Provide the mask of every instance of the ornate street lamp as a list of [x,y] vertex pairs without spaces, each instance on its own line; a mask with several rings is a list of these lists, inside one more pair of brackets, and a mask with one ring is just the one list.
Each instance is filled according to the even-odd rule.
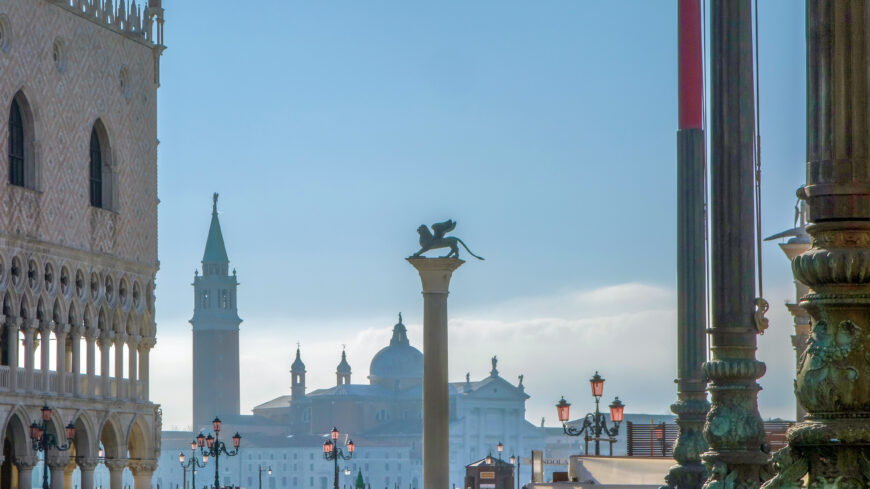
[[499,441],[497,445],[497,451],[499,459],[500,462],[501,460],[501,455],[503,451],[504,447],[502,443]]
[[192,452],[189,460],[185,464],[185,456],[181,451],[179,454],[179,461],[183,471],[183,483],[182,488],[186,489],[186,479],[187,469],[190,468],[192,476],[192,488],[196,487],[195,479],[196,469],[199,468],[205,468],[209,455],[204,453],[201,456],[201,460],[196,457],[196,450],[198,446],[198,442],[195,438],[190,444],[191,450]]
[[200,450],[204,460],[208,457],[213,457],[215,462],[215,472],[214,489],[220,489],[219,470],[219,458],[222,453],[229,457],[238,455],[240,448],[240,443],[241,437],[239,433],[233,435],[232,440],[233,450],[228,450],[224,442],[219,441],[219,434],[221,430],[222,422],[217,416],[213,421],[214,437],[210,433],[206,438],[201,432],[196,438],[196,444]]
[[330,434],[331,440],[327,440],[323,445],[323,452],[325,460],[330,461],[334,461],[334,484],[333,489],[339,489],[339,475],[338,460],[349,460],[352,458],[355,446],[352,440],[349,440],[346,445],[348,453],[344,454],[343,450],[338,446],[339,431],[334,427]]
[[604,380],[596,371],[594,376],[590,380],[590,386],[595,402],[595,413],[587,413],[584,417],[581,427],[570,426],[566,425],[570,418],[569,410],[571,405],[562,397],[556,406],[558,417],[562,423],[564,433],[570,436],[577,436],[584,435],[586,450],[588,454],[588,444],[591,439],[595,442],[595,455],[600,456],[600,440],[610,442],[610,456],[612,456],[612,445],[616,440],[615,438],[618,434],[620,424],[623,419],[624,405],[617,396],[609,406],[610,418],[613,423],[614,427],[608,427],[606,419],[601,413],[599,409],[600,398],[602,397]]
[[493,459],[490,452],[485,458],[484,461],[486,465],[492,465],[493,463]]
[[270,465],[266,468],[262,468],[262,466],[258,464],[258,477],[259,489],[262,489],[262,474],[265,470],[270,477],[272,474],[272,470]]
[[43,489],[49,489],[47,457],[47,453],[49,449],[53,448],[59,451],[65,451],[70,449],[75,433],[75,426],[70,422],[65,429],[66,443],[60,444],[58,438],[52,433],[48,432],[52,409],[48,405],[44,405],[41,409],[41,423],[33,422],[30,427],[30,437],[32,441],[32,447],[35,452],[43,452]]
[[517,489],[520,489],[520,466],[521,462],[520,458],[513,455],[511,455],[509,459],[509,462],[516,465],[516,475],[517,473],[516,480],[517,478],[516,483]]

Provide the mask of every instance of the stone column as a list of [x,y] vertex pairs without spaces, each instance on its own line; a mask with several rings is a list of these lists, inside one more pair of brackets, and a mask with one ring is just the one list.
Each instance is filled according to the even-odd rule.
[[[74,488],[72,480],[73,475],[76,467],[76,463],[74,459],[70,458],[64,470],[63,475],[63,484],[64,489],[70,489]],[[76,486],[80,486],[77,483]]]
[[72,376],[72,395],[78,398],[81,394],[80,390],[81,372],[81,354],[80,350],[81,342],[81,336],[84,330],[83,326],[77,325],[72,328],[70,333],[71,349],[70,375]]
[[127,459],[106,459],[104,463],[109,471],[110,474],[109,479],[109,489],[123,489],[122,485],[123,481],[122,476],[123,476],[123,472],[128,463]]
[[120,400],[128,398],[123,383],[124,378],[123,369],[124,364],[123,357],[124,346],[127,339],[127,335],[122,333],[120,334],[116,334],[114,351],[115,353],[115,382],[116,388],[115,397]]
[[808,203],[809,215],[807,231],[811,237],[811,248],[794,259],[792,265],[795,278],[812,289],[799,304],[811,315],[811,329],[807,347],[799,363],[795,388],[798,399],[808,415],[788,432],[789,446],[774,457],[779,474],[766,485],[772,488],[793,484],[807,472],[812,487],[868,487],[870,480],[870,367],[868,352],[870,324],[870,180],[868,169],[870,138],[870,109],[868,105],[868,53],[868,19],[870,8],[866,2],[833,2],[821,0],[806,0],[807,76],[807,183],[797,194]]
[[130,400],[137,400],[138,396],[137,387],[137,370],[138,362],[137,357],[138,345],[141,339],[140,335],[135,334],[128,336],[127,343],[129,352],[128,359],[128,390],[127,395]]
[[19,332],[21,324],[21,319],[16,317],[8,317],[6,320],[6,325],[8,337],[7,352],[10,370],[9,386],[10,392],[15,392],[17,388],[19,357],[18,358],[19,346]]
[[103,331],[99,337],[99,344],[101,356],[101,371],[102,399],[112,399],[112,394],[110,391],[110,380],[111,376],[109,370],[110,358],[113,334],[111,331]]
[[423,489],[446,489],[450,487],[449,472],[449,422],[447,300],[449,284],[452,274],[465,261],[455,258],[407,258],[416,269],[421,277],[424,301],[424,310],[423,333],[424,337],[423,394]]
[[711,145],[712,289],[711,360],[705,364],[704,370],[710,382],[711,406],[703,433],[710,449],[701,456],[711,472],[705,488],[731,487],[749,489],[759,487],[764,480],[768,454],[762,451],[765,435],[757,405],[758,379],[765,373],[765,364],[755,359],[758,328],[754,319],[755,300],[754,177],[754,102],[751,0],[714,0],[711,4],[711,64],[712,68]]
[[705,244],[706,237],[705,192],[705,146],[701,109],[703,101],[701,47],[701,13],[699,0],[680,0],[678,4],[679,46],[679,129],[677,133],[677,234],[677,288],[678,304],[677,325],[678,361],[677,402],[671,406],[680,432],[672,453],[677,463],[671,467],[666,478],[667,486],[672,489],[700,489],[708,476],[701,462],[701,455],[707,448],[703,435],[703,426],[709,406],[706,396],[706,381],[703,371],[703,364],[706,359],[706,267]]
[[67,376],[66,371],[66,345],[67,335],[71,327],[67,324],[58,323],[60,324],[56,324],[55,333],[57,338],[56,351],[56,364],[57,386],[56,392],[60,396],[66,396],[67,392],[65,386],[65,380]]
[[23,322],[23,326],[25,357],[25,392],[32,392],[34,389],[34,382],[33,378],[35,359],[34,337],[38,322],[37,320],[25,319]]
[[49,468],[50,476],[50,489],[64,489],[64,473],[69,461],[69,456],[49,456],[47,460],[47,464]]
[[146,401],[150,399],[149,384],[149,371],[150,367],[149,363],[150,349],[154,347],[156,340],[154,337],[144,337],[140,342],[138,346],[139,352],[139,377],[142,387],[141,400]]
[[96,381],[95,377],[96,357],[96,345],[98,332],[96,328],[88,328],[85,330],[86,340],[86,354],[87,358],[86,373],[86,383],[87,395],[89,398],[96,399]]
[[18,471],[18,489],[33,489],[33,476],[32,474],[34,466],[38,463],[36,457],[31,455],[26,457],[16,458],[14,461]]
[[129,463],[129,467],[133,475],[134,481],[133,489],[151,489],[151,482],[153,474],[157,467],[157,460],[144,460]]
[[96,458],[91,458],[77,457],[76,462],[80,470],[80,489],[94,489],[94,471],[99,462]]
[[50,388],[49,376],[50,368],[50,336],[52,328],[52,321],[41,322],[39,329],[40,339],[40,374],[39,391],[45,393],[49,393],[51,389]]

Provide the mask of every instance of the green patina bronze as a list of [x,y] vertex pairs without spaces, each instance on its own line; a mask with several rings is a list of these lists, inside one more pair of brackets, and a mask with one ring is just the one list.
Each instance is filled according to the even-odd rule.
[[776,475],[764,484],[764,489],[794,489],[806,484],[809,489],[854,489],[870,487],[870,174],[868,170],[868,146],[870,142],[870,110],[868,106],[868,17],[870,13],[866,1],[832,2],[825,0],[807,0],[806,36],[807,46],[807,182],[797,193],[809,209],[811,249],[793,259],[792,266],[795,278],[812,290],[799,303],[811,316],[811,332],[798,361],[795,394],[808,415],[788,432],[788,447],[774,454],[773,465]]

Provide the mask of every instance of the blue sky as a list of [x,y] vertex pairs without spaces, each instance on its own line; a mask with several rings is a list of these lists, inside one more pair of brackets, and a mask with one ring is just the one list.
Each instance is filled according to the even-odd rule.
[[[455,233],[487,261],[466,263],[455,275],[451,296],[451,377],[487,375],[489,357],[498,353],[505,378],[526,373],[529,419],[552,418],[559,394],[585,400],[587,376],[599,369],[633,412],[666,412],[673,399],[676,230],[676,1],[547,1],[340,2],[264,1],[244,5],[222,0],[205,3],[166,0],[166,42],[159,95],[159,237],[161,269],[157,278],[158,336],[152,398],[163,403],[168,426],[190,423],[189,384],[193,270],[199,266],[208,226],[212,192],[220,192],[219,210],[229,256],[239,275],[243,375],[268,370],[243,386],[243,409],[288,392],[289,355],[300,340],[313,387],[329,386],[344,342],[357,382],[365,382],[370,356],[386,343],[397,312],[403,310],[412,342],[422,349],[420,280],[403,258],[416,250],[416,226],[451,218],[459,221]],[[763,231],[766,236],[791,226],[795,189],[802,183],[804,154],[804,30],[802,4],[787,0],[771,0],[760,4],[763,165]],[[759,357],[769,362],[761,401],[764,416],[788,416],[791,412],[790,318],[781,303],[792,293],[788,262],[774,244],[765,244],[764,275],[773,328],[760,341]]]

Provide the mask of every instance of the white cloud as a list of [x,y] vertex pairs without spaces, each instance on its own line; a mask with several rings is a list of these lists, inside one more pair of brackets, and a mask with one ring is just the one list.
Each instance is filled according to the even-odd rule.
[[[606,378],[604,400],[609,402],[615,394],[626,403],[628,412],[666,413],[675,399],[676,349],[675,291],[636,282],[588,290],[570,291],[544,296],[515,299],[470,310],[451,311],[449,336],[450,379],[460,382],[469,371],[474,379],[489,375],[491,356],[498,355],[500,375],[515,384],[518,375],[524,373],[526,392],[532,396],[527,405],[527,419],[536,423],[545,416],[550,424],[554,423],[555,404],[562,394],[572,402],[579,413],[592,408],[587,379],[597,370]],[[326,320],[314,326],[287,320],[250,318],[243,324],[241,337],[242,409],[246,413],[255,405],[289,392],[289,368],[298,340],[303,338],[302,353],[306,364],[309,389],[333,386],[342,343],[346,344],[355,383],[365,383],[371,357],[389,342],[393,322],[380,317],[349,320]],[[164,405],[164,427],[189,425],[191,405],[190,397],[191,343],[189,327],[178,328],[173,324],[160,324],[159,342],[152,358],[152,399]],[[771,330],[759,339],[759,358],[768,363],[768,374],[759,382],[766,388],[760,395],[762,416],[793,416],[794,407],[792,394],[793,354],[788,337],[792,330],[791,319],[779,298],[790,295],[786,287],[771,293]],[[412,344],[422,350],[422,328],[418,318],[404,317]]]

